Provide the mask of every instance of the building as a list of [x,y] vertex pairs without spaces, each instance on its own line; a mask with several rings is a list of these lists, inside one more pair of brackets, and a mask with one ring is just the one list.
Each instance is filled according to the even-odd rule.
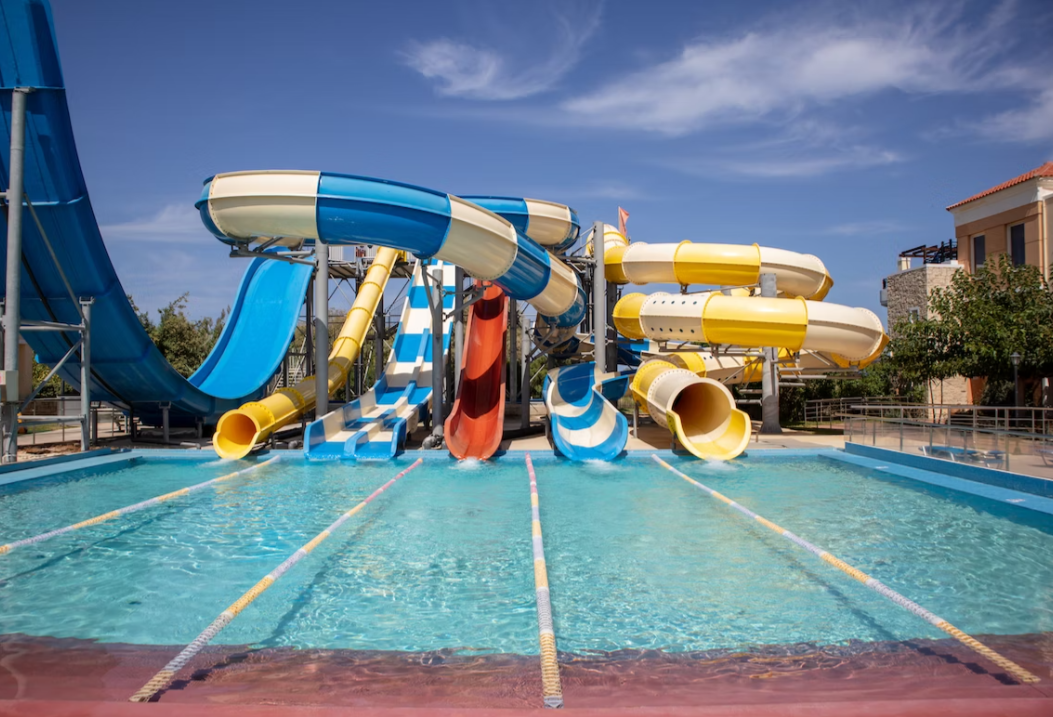
[[954,219],[959,261],[970,273],[995,255],[1007,253],[1016,264],[1028,264],[1038,267],[1045,278],[1049,281],[1053,236],[1053,162],[1047,162],[1039,167],[947,207]]
[[[890,335],[895,336],[895,327],[904,320],[915,321],[929,318],[928,299],[933,289],[949,287],[955,273],[964,270],[958,259],[958,245],[952,240],[938,245],[917,247],[901,252],[898,258],[898,272],[883,279],[881,302],[888,312],[887,324]],[[970,382],[963,377],[956,376],[929,386],[926,399],[928,403],[960,405],[971,403]],[[920,266],[912,266],[913,259],[921,259]],[[936,421],[940,415],[930,417]]]
[[[915,320],[928,318],[928,297],[933,289],[949,286],[956,271],[974,271],[999,254],[1008,254],[1014,263],[1034,265],[1049,280],[1053,251],[1053,162],[1048,162],[1035,169],[946,207],[954,219],[955,239],[936,246],[922,246],[902,252],[899,256],[899,271],[883,280],[881,303],[887,307],[890,333],[894,333],[896,324],[904,319]],[[955,377],[930,388],[931,398],[935,403],[970,404],[981,395],[984,380]],[[912,266],[912,260],[921,258],[921,266]]]

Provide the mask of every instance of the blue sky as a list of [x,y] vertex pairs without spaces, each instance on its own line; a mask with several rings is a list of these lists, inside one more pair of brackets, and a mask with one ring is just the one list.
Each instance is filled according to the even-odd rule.
[[585,223],[600,219],[615,223],[619,204],[630,211],[629,231],[634,240],[757,243],[817,254],[837,281],[828,300],[870,308],[886,319],[877,297],[881,278],[894,270],[898,251],[954,235],[945,206],[1053,159],[1053,66],[1048,39],[1053,31],[1053,4],[1046,2],[859,3],[613,2],[343,2],[51,0],[77,142],[96,213],[121,278],[142,308],[156,308],[189,289],[193,315],[214,315],[231,301],[244,266],[203,230],[192,207],[204,178],[220,171],[272,168],[322,169],[402,180],[457,194],[486,193],[536,197],[570,204]]

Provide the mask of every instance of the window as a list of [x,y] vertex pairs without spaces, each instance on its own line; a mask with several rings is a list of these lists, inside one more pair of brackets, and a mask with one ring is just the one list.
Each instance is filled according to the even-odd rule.
[[985,235],[980,235],[973,238],[972,242],[973,248],[973,266],[974,270],[984,265],[986,256],[985,243]]
[[1025,264],[1025,224],[1018,224],[1010,227],[1009,234],[1010,253],[1013,264],[1018,266]]
[[910,323],[914,323],[920,320],[920,307],[912,307],[908,309],[908,319]]

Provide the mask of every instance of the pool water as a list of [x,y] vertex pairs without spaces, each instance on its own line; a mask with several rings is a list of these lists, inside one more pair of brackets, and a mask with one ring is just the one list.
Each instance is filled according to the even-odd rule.
[[[802,642],[829,643],[939,637],[942,633],[643,457],[585,465],[535,455],[557,639],[562,652],[656,649],[678,652]],[[228,644],[408,651],[454,650],[536,654],[537,644],[530,533],[529,483],[522,456],[514,454],[489,464],[430,458],[375,500],[245,610],[214,642]],[[294,453],[278,462],[184,498],[0,556],[0,632],[141,644],[185,644],[249,587],[332,521],[413,462],[406,456],[390,462],[308,464]],[[1014,634],[1053,630],[1053,517],[823,458],[756,455],[722,465],[674,458],[675,467],[869,573],[967,632]],[[144,464],[110,472],[0,487],[0,543],[23,538],[241,468],[243,463],[148,459]]]

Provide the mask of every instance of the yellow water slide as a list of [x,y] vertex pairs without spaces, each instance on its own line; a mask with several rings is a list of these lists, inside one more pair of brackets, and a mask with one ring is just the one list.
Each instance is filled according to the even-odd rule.
[[[794,298],[767,298],[707,292],[685,296],[660,292],[650,295],[635,293],[624,296],[616,305],[613,318],[617,330],[626,338],[681,342],[696,342],[743,347],[779,347],[785,354],[814,350],[830,357],[840,366],[865,366],[877,358],[888,341],[879,318],[869,310]],[[746,414],[736,408],[729,390],[713,377],[748,381],[759,380],[762,362],[702,352],[675,353],[645,362],[638,371],[631,388],[635,399],[659,422],[664,422],[689,451],[702,458],[728,459],[742,453],[748,442],[752,428]]]
[[[315,376],[307,376],[294,387],[280,389],[260,401],[250,402],[222,416],[213,437],[213,446],[222,458],[238,459],[247,455],[256,444],[265,440],[275,431],[300,417],[315,406]],[[343,385],[359,354],[393,267],[400,252],[390,248],[379,248],[332,348],[328,361],[328,390],[330,394]]]
[[[663,283],[680,285],[743,286],[757,285],[761,274],[774,274],[780,295],[819,301],[826,297],[834,283],[821,259],[813,255],[761,246],[690,242],[648,244],[643,242],[630,243],[614,226],[604,225],[604,253],[605,275],[608,281],[618,284],[638,284]],[[592,254],[592,244],[587,242],[587,253]]]

